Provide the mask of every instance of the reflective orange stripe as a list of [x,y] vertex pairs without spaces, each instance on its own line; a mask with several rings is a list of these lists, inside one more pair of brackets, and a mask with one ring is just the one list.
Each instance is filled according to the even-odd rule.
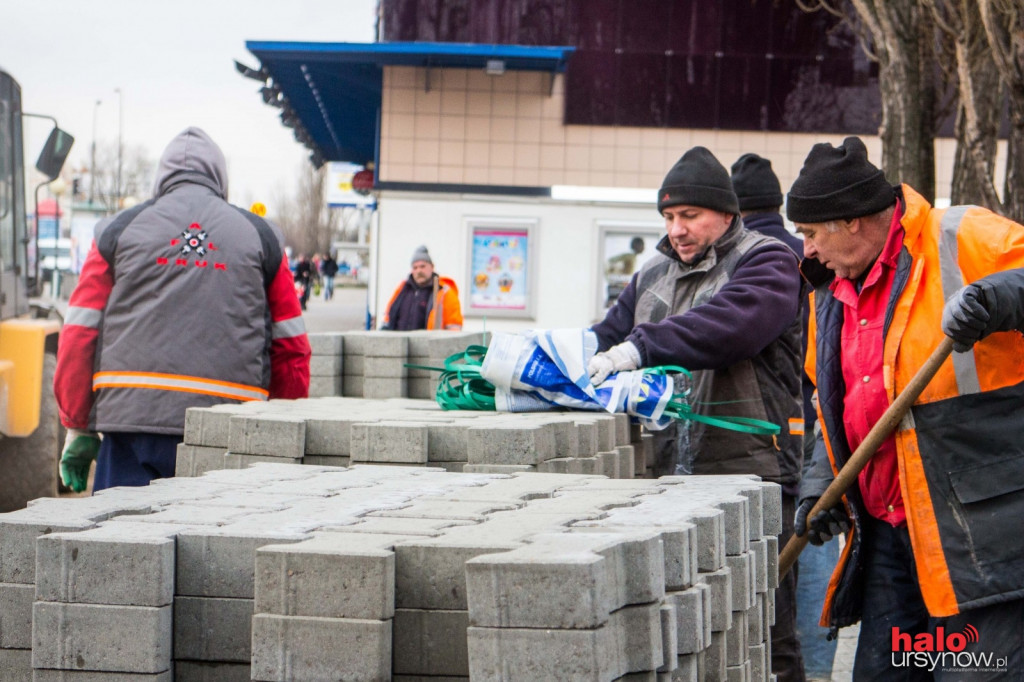
[[243,401],[267,400],[270,392],[259,387],[193,376],[146,372],[117,372],[107,371],[96,373],[93,378],[93,390],[104,388],[131,388],[165,390],[209,395]]
[[795,435],[804,435],[805,431],[805,424],[803,419],[790,418],[789,421],[789,430],[790,434]]

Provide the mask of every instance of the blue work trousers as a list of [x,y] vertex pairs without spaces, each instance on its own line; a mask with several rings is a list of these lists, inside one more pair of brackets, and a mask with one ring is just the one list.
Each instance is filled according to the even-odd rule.
[[104,432],[98,455],[93,491],[120,486],[146,486],[154,479],[174,476],[177,449],[177,445],[182,442],[182,436],[144,433],[114,433]]

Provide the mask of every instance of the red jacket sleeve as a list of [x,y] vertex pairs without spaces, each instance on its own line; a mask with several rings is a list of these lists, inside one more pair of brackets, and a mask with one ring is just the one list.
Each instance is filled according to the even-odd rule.
[[311,350],[292,276],[285,256],[276,276],[267,291],[267,296],[273,325],[272,340],[270,351],[271,379],[269,390],[270,398],[294,399],[308,397]]
[[83,429],[89,428],[89,417],[93,402],[92,377],[100,327],[102,323],[104,310],[114,283],[110,267],[93,243],[83,265],[78,284],[72,294],[59,339],[54,387],[61,421],[65,427]]

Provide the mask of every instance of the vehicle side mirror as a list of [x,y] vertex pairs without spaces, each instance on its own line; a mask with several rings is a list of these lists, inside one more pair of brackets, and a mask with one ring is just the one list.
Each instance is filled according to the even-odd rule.
[[51,132],[42,150],[36,163],[36,169],[51,180],[55,179],[59,174],[66,160],[74,141],[74,137],[56,126]]

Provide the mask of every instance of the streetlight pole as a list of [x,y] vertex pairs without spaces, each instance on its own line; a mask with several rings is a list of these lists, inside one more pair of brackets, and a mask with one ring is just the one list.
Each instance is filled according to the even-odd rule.
[[98,107],[102,104],[102,100],[96,100],[94,107],[92,134],[91,156],[90,179],[89,203],[91,208],[95,198],[95,185],[96,181],[95,172],[96,140],[96,128]]
[[120,210],[122,170],[123,142],[123,100],[122,91],[119,87],[114,89],[118,95],[119,103],[118,126],[118,156],[117,169],[116,192],[115,211]]

